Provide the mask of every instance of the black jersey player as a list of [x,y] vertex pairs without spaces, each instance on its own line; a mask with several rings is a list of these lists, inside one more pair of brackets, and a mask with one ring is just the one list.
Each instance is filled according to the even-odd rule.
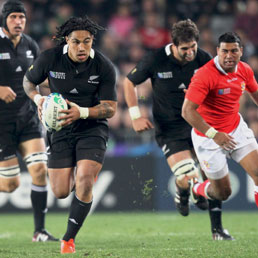
[[[195,161],[195,156],[191,139],[191,126],[181,117],[181,111],[185,93],[193,75],[199,68],[211,59],[210,55],[198,47],[199,32],[197,26],[189,19],[174,24],[172,28],[172,44],[169,44],[158,50],[148,53],[136,66],[128,75],[124,83],[124,92],[129,111],[132,121],[133,129],[137,132],[148,130],[154,127],[148,118],[142,117],[138,105],[137,94],[134,88],[149,78],[151,79],[153,94],[153,105],[152,109],[155,127],[155,137],[167,160],[168,164],[176,178],[176,188],[175,205],[179,212],[184,216],[189,215],[189,180],[195,180],[198,175],[198,171]],[[209,201],[209,207],[213,239],[221,238],[226,239],[232,239],[231,236],[225,233],[222,227],[221,220],[221,202],[216,200]],[[207,202],[202,198],[196,198],[196,196],[192,196],[195,204],[201,209],[207,209]]]
[[45,220],[45,216],[47,209],[47,169],[46,165],[47,157],[45,151],[45,146],[44,139],[42,135],[42,128],[35,112],[35,105],[27,96],[24,91],[22,84],[24,75],[27,69],[32,63],[39,53],[39,48],[35,41],[27,35],[23,33],[26,22],[26,11],[23,4],[17,0],[10,0],[4,3],[2,11],[3,25],[0,29],[0,131],[1,135],[0,140],[0,192],[12,192],[19,186],[20,180],[20,169],[16,152],[19,152],[27,165],[28,170],[32,178],[31,194],[31,198],[34,215],[35,232],[32,240],[36,242],[41,241],[58,240],[48,233],[44,228]]
[[[48,78],[51,92],[57,92],[63,95],[70,107],[61,118],[65,119],[62,130],[52,133],[50,139],[50,152],[48,164],[49,177],[52,189],[57,198],[64,198],[68,196],[75,184],[75,194],[71,204],[67,230],[62,240],[61,247],[61,253],[75,253],[75,247],[74,240],[86,217],[90,210],[93,198],[92,191],[94,180],[101,169],[104,158],[108,136],[108,128],[107,119],[113,116],[116,110],[115,71],[113,64],[103,55],[98,51],[92,48],[93,41],[97,31],[103,28],[86,17],[72,17],[58,28],[56,39],[60,44],[56,47],[48,50],[42,53],[39,57],[29,69],[24,78],[24,89],[28,96],[38,102],[38,110],[41,114],[43,99],[36,90],[36,85]],[[73,173],[76,166],[76,174]]]

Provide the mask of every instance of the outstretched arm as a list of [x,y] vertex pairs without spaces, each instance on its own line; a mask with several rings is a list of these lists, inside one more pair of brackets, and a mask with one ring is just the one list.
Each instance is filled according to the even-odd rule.
[[132,120],[132,124],[133,128],[136,132],[139,132],[144,131],[149,129],[154,128],[154,127],[150,121],[148,119],[141,116],[140,111],[138,105],[137,95],[135,87],[133,83],[127,78],[125,78],[124,83],[124,94],[127,105],[129,109],[130,116]]

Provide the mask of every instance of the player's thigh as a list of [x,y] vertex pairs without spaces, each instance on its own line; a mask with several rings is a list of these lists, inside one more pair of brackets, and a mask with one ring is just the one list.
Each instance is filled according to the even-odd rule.
[[250,152],[243,158],[241,160],[239,163],[244,169],[253,179],[255,182],[257,186],[258,184],[258,150],[256,149],[257,150],[253,150]]
[[31,154],[31,153],[44,152],[46,151],[45,141],[44,138],[36,138],[28,140],[27,140],[19,144],[19,150],[22,156],[25,157]]
[[50,183],[52,190],[57,198],[64,198],[68,196],[70,192],[73,185],[74,175],[74,167],[69,167],[71,168],[52,168],[48,169],[48,172]]

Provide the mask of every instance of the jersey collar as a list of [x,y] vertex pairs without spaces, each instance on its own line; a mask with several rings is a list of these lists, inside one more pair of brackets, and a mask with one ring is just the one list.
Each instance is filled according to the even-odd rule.
[[[68,51],[68,44],[66,44],[65,46],[64,44],[63,50],[63,54],[66,54]],[[95,53],[94,49],[91,48],[90,53],[90,57],[93,59],[95,55]]]
[[166,55],[168,56],[172,54],[171,49],[172,43],[167,45],[166,44],[165,49]]
[[6,38],[4,37],[9,38],[4,32],[1,26],[0,28],[0,37],[2,38]]
[[[224,69],[223,69],[219,63],[218,58],[218,57],[217,55],[214,59],[214,63],[217,69],[221,72],[226,75],[228,75],[228,73],[226,73]],[[237,67],[236,65],[235,72],[237,72]]]

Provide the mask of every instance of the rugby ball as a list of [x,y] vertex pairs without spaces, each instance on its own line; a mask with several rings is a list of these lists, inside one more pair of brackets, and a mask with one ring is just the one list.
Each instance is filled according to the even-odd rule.
[[51,132],[56,131],[58,131],[62,129],[61,122],[62,124],[63,120],[58,120],[57,118],[62,115],[61,110],[65,110],[69,108],[65,100],[60,93],[50,93],[52,94],[48,95],[43,103],[42,110],[42,122],[47,131]]

